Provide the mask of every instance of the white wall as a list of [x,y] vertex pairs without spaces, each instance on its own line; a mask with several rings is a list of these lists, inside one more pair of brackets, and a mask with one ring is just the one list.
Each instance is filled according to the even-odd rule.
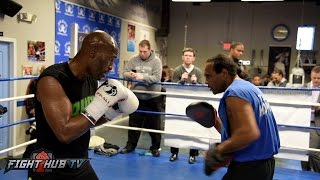
[[[42,65],[50,65],[54,63],[54,53],[55,31],[55,0],[13,0],[23,6],[19,13],[25,13],[25,12],[37,15],[37,21],[32,23],[23,22],[19,22],[17,16],[11,17],[6,15],[2,17],[0,15],[0,29],[4,34],[5,37],[15,38],[17,41],[17,60],[18,58],[17,67],[17,76],[22,77],[22,65],[28,64],[34,66],[34,70],[35,70]],[[124,61],[127,60],[138,53],[138,45],[140,41],[141,30],[149,32],[150,42],[153,50],[158,51],[155,38],[155,28],[142,23],[123,19],[121,26],[121,36],[120,61],[120,75],[122,75]],[[27,40],[43,41],[45,42],[46,50],[46,62],[30,62],[27,58]],[[127,52],[127,26],[128,22],[136,26],[136,45],[135,52]],[[29,126],[27,123],[22,125],[17,125],[16,143],[20,144],[30,139],[25,134],[25,129]],[[30,80],[19,80],[17,84],[17,96],[21,96],[25,95],[27,86]],[[17,121],[23,120],[27,118],[24,107],[17,108]],[[19,148],[16,153],[22,153],[25,148]]]
[[[55,34],[54,36],[55,28],[55,0],[13,0],[24,7],[18,13],[29,13],[37,15],[37,21],[33,23],[21,22],[18,21],[17,16],[11,17],[7,16],[7,15],[0,17],[0,31],[3,31],[4,37],[15,38],[17,42],[17,72],[18,77],[22,76],[22,65],[27,64],[34,66],[34,71],[35,70],[42,65],[50,65],[54,63],[54,44]],[[46,62],[29,62],[27,58],[27,41],[29,40],[44,41],[46,48]],[[17,128],[16,141],[18,145],[28,140],[25,135],[25,131],[28,124],[18,125]],[[27,86],[30,80],[19,80],[17,84],[17,96],[25,95]],[[17,109],[17,121],[22,120],[27,118],[24,107]],[[20,151],[25,150],[22,148],[17,150]]]
[[[315,49],[319,51],[320,43],[319,22],[320,12],[320,6],[316,6],[315,3],[305,2],[304,6],[300,3],[266,3],[256,4],[243,2],[221,3],[203,3],[199,6],[194,6],[190,3],[175,3],[171,2],[170,17],[170,33],[168,39],[168,66],[175,67],[181,63],[181,54],[184,43],[184,28],[186,23],[188,27],[187,40],[187,46],[195,48],[197,51],[195,66],[196,65],[203,69],[204,65],[206,59],[220,53],[228,53],[227,51],[223,51],[221,41],[240,41],[244,43],[246,51],[244,55],[244,59],[252,59],[252,50],[256,51],[256,63],[260,64],[260,53],[263,49],[262,63],[264,71],[267,69],[269,54],[269,45],[282,46],[291,46],[292,50],[291,55],[291,68],[294,64],[297,56],[297,51],[295,51],[297,27],[302,24],[302,9],[304,10],[303,15],[303,24],[310,25],[317,25],[315,44]],[[290,33],[288,39],[282,42],[273,41],[271,34],[271,30],[277,24],[285,24],[289,27]],[[320,61],[320,55],[318,52],[317,56],[318,64]],[[185,13],[188,12],[188,18],[186,19]]]

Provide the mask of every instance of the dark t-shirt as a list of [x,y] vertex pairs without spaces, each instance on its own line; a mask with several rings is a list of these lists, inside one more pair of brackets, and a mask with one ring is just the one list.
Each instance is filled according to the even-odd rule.
[[[94,95],[97,88],[97,81],[92,78],[88,76],[85,80],[82,81],[77,79],[72,73],[67,63],[62,63],[53,65],[45,69],[43,73],[40,75],[39,79],[46,76],[51,76],[57,79],[63,88],[72,105],[73,113],[72,111],[72,116],[79,115],[82,111],[92,99]],[[90,131],[88,131],[78,138],[68,144],[61,143],[57,138],[52,130],[48,124],[43,113],[42,107],[40,102],[36,100],[36,111],[37,133],[37,149],[43,148],[48,150],[52,152],[55,158],[88,158],[88,148],[90,136]]]

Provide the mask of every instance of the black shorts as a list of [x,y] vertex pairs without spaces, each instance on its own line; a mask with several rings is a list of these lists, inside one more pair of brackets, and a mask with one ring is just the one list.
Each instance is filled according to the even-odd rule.
[[238,162],[232,161],[229,166],[226,174],[224,175],[223,180],[245,179],[248,180],[272,180],[273,178],[275,166],[275,161],[274,157],[268,159],[255,161],[245,162]]
[[82,168],[77,170],[70,171],[66,169],[67,170],[61,170],[57,171],[53,170],[53,172],[41,173],[32,172],[34,171],[31,169],[28,170],[28,180],[63,180],[67,179],[74,180],[98,180],[98,178],[90,163],[88,162],[85,164],[84,164]]

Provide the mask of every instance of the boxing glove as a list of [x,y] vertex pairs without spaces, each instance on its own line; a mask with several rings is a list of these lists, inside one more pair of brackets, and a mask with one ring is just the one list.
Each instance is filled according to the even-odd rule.
[[107,111],[104,115],[105,118],[110,121],[115,118],[123,114],[130,114],[134,112],[138,109],[139,103],[138,99],[134,93],[130,90],[128,88],[124,88],[127,90],[128,96],[126,99],[120,101],[113,106],[109,109]]
[[100,118],[110,109],[112,109],[112,106],[116,104],[118,102],[122,100],[127,99],[128,95],[128,92],[126,88],[118,81],[113,79],[109,79],[106,81],[98,88],[92,101],[85,109],[82,113],[94,126]]
[[216,151],[217,143],[216,143],[212,145],[206,153],[205,160],[204,170],[206,175],[209,176],[216,170],[222,167],[225,167],[229,165],[232,160],[232,155],[228,154],[228,155],[221,154]]

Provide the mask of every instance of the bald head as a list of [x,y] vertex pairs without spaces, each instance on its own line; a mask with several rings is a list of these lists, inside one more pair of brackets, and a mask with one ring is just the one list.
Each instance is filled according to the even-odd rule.
[[96,79],[100,79],[100,78],[104,77],[105,73],[107,73],[112,70],[114,65],[114,61],[117,57],[118,51],[118,47],[116,42],[112,36],[107,33],[103,31],[97,31],[89,34],[83,39],[82,45],[79,51],[73,59],[69,63],[72,68],[74,74],[80,76],[79,79],[83,79],[87,75],[89,75]]
[[79,53],[83,52],[84,50],[85,52],[89,49],[94,46],[96,47],[100,47],[105,49],[107,53],[111,56],[117,56],[118,51],[118,47],[116,42],[112,36],[111,36],[107,33],[103,31],[97,31],[89,34],[85,37],[82,43],[81,50],[80,48]]

